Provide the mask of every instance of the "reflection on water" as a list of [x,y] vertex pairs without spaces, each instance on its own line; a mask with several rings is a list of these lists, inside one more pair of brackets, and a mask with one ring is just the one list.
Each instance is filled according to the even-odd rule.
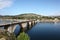
[[[55,24],[53,23],[37,23],[32,29],[27,32],[31,39],[32,40],[59,40],[60,38],[60,23]],[[56,25],[56,26],[55,27],[55,25]]]
[[21,27],[18,25],[16,25],[16,30],[15,28],[14,34],[17,36],[19,34],[20,30]]

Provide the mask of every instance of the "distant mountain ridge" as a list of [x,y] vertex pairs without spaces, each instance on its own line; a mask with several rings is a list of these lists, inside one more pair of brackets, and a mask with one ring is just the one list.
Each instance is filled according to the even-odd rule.
[[13,16],[6,15],[4,16],[0,15],[0,18],[8,18],[11,19],[9,18],[16,19],[33,19],[44,18],[60,18],[60,16],[46,16],[37,14],[31,13],[23,13],[25,14],[21,14]]
[[15,16],[25,19],[23,18],[27,19],[25,18],[30,19],[35,19],[42,16],[43,15],[40,15],[32,13],[26,13],[24,14],[17,15]]
[[33,19],[38,17],[39,15],[39,17],[42,16],[37,14],[31,13],[25,13],[23,14],[12,16],[7,15],[3,16],[1,14],[0,18],[18,18],[21,19],[19,18],[23,19],[26,18],[31,19],[29,18]]
[[31,16],[29,15],[34,16],[43,16],[41,15],[40,15],[32,13],[24,13],[26,14],[21,14],[16,16]]

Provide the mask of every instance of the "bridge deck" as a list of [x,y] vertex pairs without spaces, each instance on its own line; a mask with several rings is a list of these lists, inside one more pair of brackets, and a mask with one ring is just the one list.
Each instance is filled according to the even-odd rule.
[[2,26],[9,25],[17,23],[18,22],[10,22],[6,23],[8,22],[2,22],[4,23],[0,23],[0,28]]
[[2,22],[0,23],[0,27],[8,25],[16,24],[23,23],[29,22],[25,20],[26,21],[19,21],[11,22],[13,21],[9,22]]

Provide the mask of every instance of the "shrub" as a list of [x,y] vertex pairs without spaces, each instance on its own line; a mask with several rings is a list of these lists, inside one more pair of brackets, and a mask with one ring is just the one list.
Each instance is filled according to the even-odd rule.
[[20,34],[17,38],[17,40],[30,40],[30,37],[24,32],[20,33]]

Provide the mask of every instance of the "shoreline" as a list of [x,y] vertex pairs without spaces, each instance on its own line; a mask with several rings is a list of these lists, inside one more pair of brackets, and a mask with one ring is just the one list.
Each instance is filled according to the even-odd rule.
[[[0,19],[0,22],[4,22],[8,21],[11,22],[9,21],[14,22],[19,22],[24,21],[28,21],[28,19],[23,20],[25,19]],[[52,20],[53,19],[40,19],[42,20],[37,19],[36,21],[41,22],[60,22],[60,20],[56,19]]]

